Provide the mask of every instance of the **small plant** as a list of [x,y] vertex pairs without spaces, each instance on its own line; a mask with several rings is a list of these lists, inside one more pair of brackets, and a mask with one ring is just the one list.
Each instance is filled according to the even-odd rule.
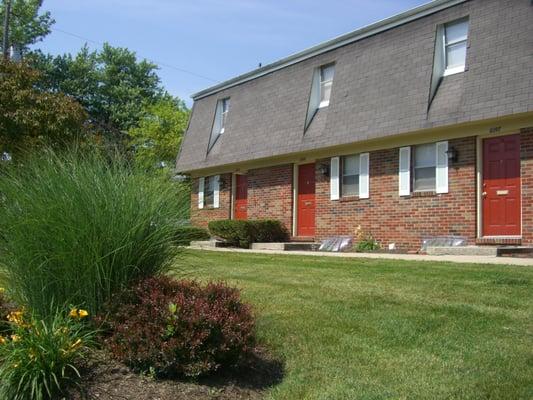
[[58,395],[63,394],[68,387],[75,384],[80,375],[75,365],[84,357],[89,347],[93,344],[94,332],[88,330],[83,321],[84,316],[87,312],[79,309],[73,317],[60,312],[48,320],[39,320],[27,315],[24,311],[11,312],[8,316],[11,326],[11,334],[7,336],[0,336],[0,398],[14,400],[41,400],[54,398]]
[[210,238],[209,232],[205,229],[197,227],[185,225],[186,226],[181,226],[176,229],[175,240],[176,245],[182,246],[186,246],[190,245],[191,241],[196,241],[209,240]]
[[219,283],[210,283],[206,287],[192,281],[176,281],[166,277],[144,279],[122,295],[119,301],[115,301],[110,306],[109,312],[102,325],[108,332],[105,342],[114,356],[136,371],[153,376],[197,376],[217,370],[220,366],[235,364],[254,347],[254,320],[249,307],[241,302],[238,290]]
[[133,281],[164,271],[171,263],[175,254],[175,221],[186,213],[187,205],[176,199],[176,190],[170,181],[151,177],[135,169],[120,157],[106,157],[100,154],[73,150],[67,153],[42,152],[25,158],[23,167],[9,166],[0,176],[0,266],[5,270],[6,282],[15,301],[45,318],[51,311],[69,304],[81,304],[94,314],[115,293],[124,289]]
[[230,245],[245,248],[249,248],[251,243],[264,242],[283,242],[288,240],[289,236],[287,229],[280,221],[274,220],[218,220],[209,222],[209,230],[212,234],[225,240]]
[[356,251],[361,252],[379,250],[380,246],[378,242],[374,239],[372,235],[366,232],[362,228],[359,224],[355,231],[357,243],[356,246]]

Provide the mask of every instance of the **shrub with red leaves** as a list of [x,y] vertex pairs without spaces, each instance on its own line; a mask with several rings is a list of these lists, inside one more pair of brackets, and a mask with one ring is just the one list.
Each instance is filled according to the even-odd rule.
[[109,335],[105,340],[112,354],[118,359],[136,371],[153,371],[159,376],[199,376],[216,370],[220,367],[233,365],[252,350],[255,342],[254,330],[255,322],[249,306],[241,302],[239,291],[220,283],[213,283],[203,286],[193,281],[178,281],[165,277],[152,277],[139,282],[126,292],[109,307],[104,326],[108,328]]

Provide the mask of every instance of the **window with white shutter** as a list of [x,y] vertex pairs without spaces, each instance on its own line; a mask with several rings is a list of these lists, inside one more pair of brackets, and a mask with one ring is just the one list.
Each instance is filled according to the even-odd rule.
[[220,177],[217,175],[201,178],[199,178],[198,203],[199,209],[206,208],[219,208],[220,186]]
[[403,147],[399,149],[399,196],[408,196],[411,194],[410,177],[411,159],[411,147]]

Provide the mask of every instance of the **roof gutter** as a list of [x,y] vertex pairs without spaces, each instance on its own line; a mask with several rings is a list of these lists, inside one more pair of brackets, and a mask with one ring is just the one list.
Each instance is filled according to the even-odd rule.
[[223,90],[257,78],[318,55],[338,48],[396,27],[465,2],[469,0],[435,0],[407,11],[377,22],[359,29],[340,36],[284,58],[273,63],[223,82],[196,93],[191,96],[193,100],[197,100]]

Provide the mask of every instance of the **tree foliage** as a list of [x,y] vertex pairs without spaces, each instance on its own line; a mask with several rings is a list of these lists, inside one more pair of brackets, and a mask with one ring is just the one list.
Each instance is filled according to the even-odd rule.
[[66,144],[76,139],[82,133],[86,115],[82,107],[75,101],[62,93],[51,93],[37,88],[41,78],[41,73],[23,63],[19,64],[0,60],[0,150],[12,153],[29,149],[39,145],[53,145]]
[[153,104],[147,106],[145,110],[144,116],[140,121],[137,127],[130,129],[129,133],[134,151],[134,155],[137,165],[147,170],[153,169],[159,166],[172,166],[178,150],[180,146],[183,134],[186,129],[189,115],[189,111],[182,102],[167,97]]
[[68,54],[56,56],[46,55],[39,53],[32,54],[31,58],[33,65],[44,73],[46,89],[68,94],[77,100],[87,111],[93,124],[104,133],[120,137],[136,125],[144,114],[145,107],[164,97],[165,93],[156,72],[157,66],[145,60],[138,61],[135,53],[127,49],[104,44],[102,51],[90,51],[87,46],[83,47],[79,53],[75,55]]
[[[19,45],[22,49],[27,49],[29,45],[37,43],[50,33],[51,27],[55,22],[51,16],[50,12],[39,13],[43,0],[12,0],[9,29],[9,45],[15,44]],[[6,0],[0,4],[0,21],[4,21],[6,6]],[[3,40],[3,30],[0,28],[0,47],[2,46]]]

